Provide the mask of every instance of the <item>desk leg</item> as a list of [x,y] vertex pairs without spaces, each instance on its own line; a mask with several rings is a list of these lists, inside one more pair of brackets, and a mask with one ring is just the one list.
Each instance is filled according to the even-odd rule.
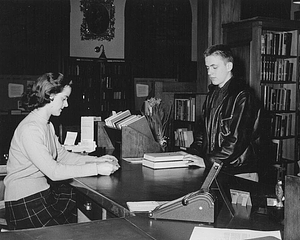
[[107,213],[106,209],[103,208],[102,211],[102,220],[106,220],[107,218]]
[[216,184],[219,192],[220,192],[222,198],[232,217],[234,217],[234,214],[235,212],[233,208],[231,203],[226,195],[226,194],[223,188],[218,182],[217,178],[216,177],[215,182]]

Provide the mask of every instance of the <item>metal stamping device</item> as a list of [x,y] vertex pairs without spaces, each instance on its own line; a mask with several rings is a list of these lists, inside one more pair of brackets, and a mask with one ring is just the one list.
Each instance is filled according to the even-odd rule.
[[[182,197],[172,201],[166,203],[159,206],[149,213],[149,218],[160,219],[178,220],[185,221],[200,222],[209,223],[213,223],[215,219],[215,198],[210,192],[210,187],[212,183],[216,178],[222,166],[222,162],[216,161],[211,168],[200,190],[195,192],[190,193]],[[228,206],[232,215],[232,205]],[[223,199],[226,197],[222,195]],[[218,183],[216,182],[218,187],[219,187]],[[228,204],[227,200],[225,204]]]

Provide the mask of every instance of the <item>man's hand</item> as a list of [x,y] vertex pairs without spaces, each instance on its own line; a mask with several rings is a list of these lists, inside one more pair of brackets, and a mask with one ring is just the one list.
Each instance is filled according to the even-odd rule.
[[190,166],[206,167],[205,166],[204,159],[196,155],[188,154],[184,156],[183,160],[187,160],[190,162],[186,163]]

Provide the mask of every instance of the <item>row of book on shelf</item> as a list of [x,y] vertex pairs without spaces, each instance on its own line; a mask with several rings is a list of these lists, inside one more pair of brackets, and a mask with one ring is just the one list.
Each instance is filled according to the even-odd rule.
[[292,135],[293,128],[292,130],[292,128],[293,114],[291,113],[287,114],[275,114],[271,119],[271,132],[272,136],[277,137],[287,137]]
[[196,101],[195,97],[192,97],[188,98],[177,98],[174,100],[175,102],[174,120],[189,121],[195,121],[196,119]]
[[105,90],[104,92],[103,90],[102,97],[103,95],[102,99],[106,100],[106,99],[110,100],[111,99],[120,99],[118,100],[125,99],[126,101],[126,93],[125,91],[121,92],[123,91],[113,91],[113,94],[106,94]]
[[263,105],[266,110],[274,111],[278,111],[282,110],[285,111],[289,111],[291,107],[291,89],[285,88],[274,88],[273,86],[267,85],[262,85],[261,88],[262,97],[263,101]]
[[114,112],[112,115],[104,120],[105,121],[105,125],[108,127],[119,129],[120,129],[124,126],[129,126],[129,125],[142,119],[145,118],[144,116],[140,115],[132,115],[129,109],[124,111]]
[[261,53],[263,54],[278,55],[288,56],[291,54],[291,50],[293,34],[292,32],[285,32],[267,31],[263,31],[263,33],[261,36]]
[[189,130],[186,128],[179,128],[174,131],[174,144],[176,147],[185,148],[183,149],[189,148],[192,143],[193,143],[194,139],[193,135],[193,131]]
[[128,65],[122,60],[114,60],[110,59],[112,60],[107,60],[106,64],[102,64],[102,68],[103,74],[110,75],[110,76],[123,75],[128,75],[130,71],[130,69]]
[[269,56],[262,56],[261,76],[261,80],[264,81],[292,81],[293,77],[293,73],[294,63],[288,59],[276,58]]

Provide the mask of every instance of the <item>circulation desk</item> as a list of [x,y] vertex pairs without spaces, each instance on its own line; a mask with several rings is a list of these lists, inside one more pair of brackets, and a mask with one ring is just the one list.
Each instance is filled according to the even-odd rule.
[[[82,239],[82,235],[87,236],[83,239],[147,239],[170,240],[189,240],[194,227],[202,224],[197,223],[177,221],[151,219],[145,214],[134,214],[129,211],[125,202],[132,201],[146,201],[150,200],[159,201],[170,201],[181,197],[191,192],[199,190],[207,172],[202,168],[184,168],[161,170],[154,170],[144,167],[140,164],[133,164],[122,160],[120,169],[111,176],[86,177],[73,179],[70,183],[77,190],[79,198],[78,204],[79,209],[84,209],[88,216],[95,221],[90,222],[57,226],[34,230],[16,231],[17,233],[26,235],[32,239],[39,237],[46,239],[56,236],[60,236],[60,239]],[[258,209],[266,209],[266,197],[273,194],[273,187],[269,188],[266,186],[243,179],[230,176],[220,173],[218,177],[218,181],[225,189],[229,186],[234,189],[248,191],[251,193],[252,204],[251,213],[240,209],[236,209],[235,216],[231,217],[230,213],[221,200],[219,213],[214,224],[208,225],[212,227],[260,230],[283,230],[283,225],[280,223],[282,219],[263,213],[258,213]],[[15,234],[3,233],[9,237],[17,236]]]
[[[117,217],[123,217],[156,239],[161,239],[165,240],[170,239],[174,240],[178,239],[182,240],[189,239],[194,226],[200,225],[198,224],[178,221],[158,220],[149,219],[145,214],[133,214],[128,211],[126,202],[131,201],[170,201],[181,197],[191,192],[199,190],[207,174],[207,169],[199,168],[183,168],[159,170],[153,170],[138,164],[129,163],[123,160],[121,163],[121,168],[111,176],[88,177],[75,179],[70,183],[78,190],[79,196],[87,197],[85,201],[80,201],[83,205],[88,203],[93,205],[97,204],[107,210],[106,211],[104,218]],[[222,202],[219,196],[220,207],[218,217],[213,226],[217,227],[236,228],[245,228],[255,230],[283,230],[283,226],[279,223],[281,219],[271,216],[274,220],[270,220],[270,215],[258,213],[257,210],[266,209],[266,196],[274,196],[274,188],[262,185],[243,179],[230,176],[220,173],[218,179],[219,183],[224,187],[225,191],[229,190],[229,187],[238,190],[250,191],[253,205],[250,212],[243,212],[245,209],[235,209],[236,216],[232,217],[229,211]],[[101,211],[93,210],[97,212]]]

